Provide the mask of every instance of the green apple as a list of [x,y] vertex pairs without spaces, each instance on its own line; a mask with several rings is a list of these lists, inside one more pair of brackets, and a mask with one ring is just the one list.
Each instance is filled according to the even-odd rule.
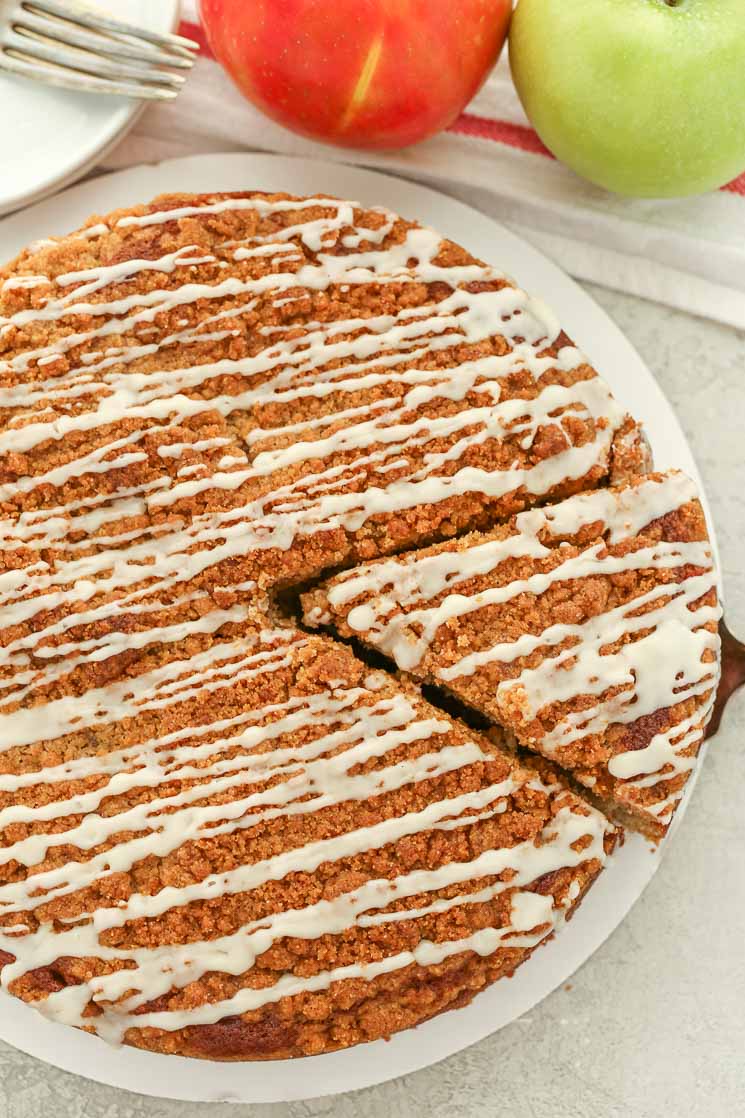
[[520,0],[512,21],[509,44],[512,74],[525,111],[545,145],[576,172],[595,183],[622,194],[650,197],[673,197],[703,192],[723,185],[745,169],[745,0]]

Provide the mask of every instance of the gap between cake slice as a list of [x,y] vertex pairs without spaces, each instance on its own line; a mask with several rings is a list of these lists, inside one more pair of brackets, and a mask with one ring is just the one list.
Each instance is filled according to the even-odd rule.
[[650,474],[629,484],[572,497],[555,505],[522,513],[498,529],[346,571],[302,596],[306,624],[323,625],[385,652],[402,669],[440,687],[513,733],[520,745],[552,759],[651,838],[664,836],[695,763],[716,690],[719,646],[716,578],[704,515],[693,484],[683,473]]

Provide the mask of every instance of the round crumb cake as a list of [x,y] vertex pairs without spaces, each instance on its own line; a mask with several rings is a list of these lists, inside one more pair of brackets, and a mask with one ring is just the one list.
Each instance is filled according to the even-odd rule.
[[[3,988],[53,1019],[153,1051],[217,1059],[264,1059],[316,1054],[387,1036],[466,1003],[484,986],[511,973],[571,916],[619,840],[611,785],[587,799],[608,758],[631,780],[667,783],[670,809],[653,816],[662,834],[697,754],[717,676],[717,606],[701,508],[686,488],[687,510],[657,528],[640,480],[650,467],[644,436],[545,307],[451,241],[388,212],[323,196],[173,195],[96,219],[65,239],[38,241],[0,272],[0,498],[2,502],[0,736],[0,971]],[[508,639],[533,641],[535,687],[524,670],[480,674],[471,688],[443,687],[480,713],[487,733],[468,728],[436,690],[423,699],[414,675],[442,684],[447,666],[484,653],[483,625],[427,636],[427,672],[409,655],[399,674],[338,639],[357,635],[396,659],[378,621],[413,592],[409,569],[382,580],[358,564],[415,562],[420,548],[451,556],[448,571],[415,576],[421,600],[473,576],[450,617],[468,615],[488,593],[528,577],[534,611]],[[610,644],[660,631],[654,654],[671,651],[670,614],[690,636],[682,668],[669,656],[653,687],[640,687],[636,651],[620,659],[638,686],[609,677],[610,697],[643,704],[647,729],[614,750],[619,703],[588,704],[586,692],[608,698],[593,665],[617,605],[637,612],[662,593],[668,613],[611,635]],[[469,550],[492,540],[538,565],[536,572],[471,561]],[[598,748],[590,759],[547,747],[565,720]],[[539,639],[562,624],[559,672]],[[339,571],[360,590],[350,596],[321,580]],[[558,585],[555,568],[562,547],[574,565]],[[570,608],[590,591],[595,603],[573,620]],[[628,521],[621,532],[611,494],[619,492]],[[409,617],[411,640],[423,643],[422,622]],[[350,625],[347,600],[371,623]],[[577,523],[560,510],[574,501],[584,510]],[[643,548],[646,564],[618,557]],[[593,625],[589,647],[577,621]]]

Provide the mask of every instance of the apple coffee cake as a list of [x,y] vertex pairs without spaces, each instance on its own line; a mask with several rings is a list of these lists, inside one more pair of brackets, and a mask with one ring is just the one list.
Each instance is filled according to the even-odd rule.
[[[570,916],[611,853],[621,831],[602,805],[621,800],[646,825],[662,830],[695,758],[717,672],[716,595],[701,508],[680,475],[651,475],[644,435],[544,306],[451,241],[387,211],[328,198],[247,193],[167,196],[98,218],[64,239],[37,241],[0,272],[0,596],[0,972],[3,988],[56,1020],[154,1051],[219,1059],[263,1059],[315,1054],[382,1037],[468,1002],[479,989],[514,970]],[[406,662],[398,678],[344,645],[351,632]],[[471,729],[437,697],[448,689],[492,720],[487,734]],[[313,633],[292,610],[303,591],[310,624],[330,624],[338,635]],[[416,675],[443,689],[423,699]],[[591,803],[574,778],[601,793]]]

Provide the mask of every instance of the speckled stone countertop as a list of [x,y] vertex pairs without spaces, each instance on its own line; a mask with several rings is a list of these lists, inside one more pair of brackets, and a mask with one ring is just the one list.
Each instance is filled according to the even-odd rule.
[[[436,1066],[391,1083],[349,1095],[276,1106],[212,1106],[155,1100],[98,1085],[55,1070],[0,1043],[0,1118],[202,1118],[208,1112],[211,1118],[380,1118],[502,1118],[646,1118],[682,1114],[689,1118],[734,1118],[745,1113],[745,952],[741,944],[745,918],[745,830],[741,821],[745,775],[745,689],[731,701],[683,823],[657,875],[619,929],[570,981],[528,1014],[494,1036]],[[593,288],[590,292],[624,330],[654,372],[677,411],[694,450],[708,490],[721,548],[729,625],[736,633],[745,634],[745,574],[741,548],[745,533],[745,334],[615,293]]]

